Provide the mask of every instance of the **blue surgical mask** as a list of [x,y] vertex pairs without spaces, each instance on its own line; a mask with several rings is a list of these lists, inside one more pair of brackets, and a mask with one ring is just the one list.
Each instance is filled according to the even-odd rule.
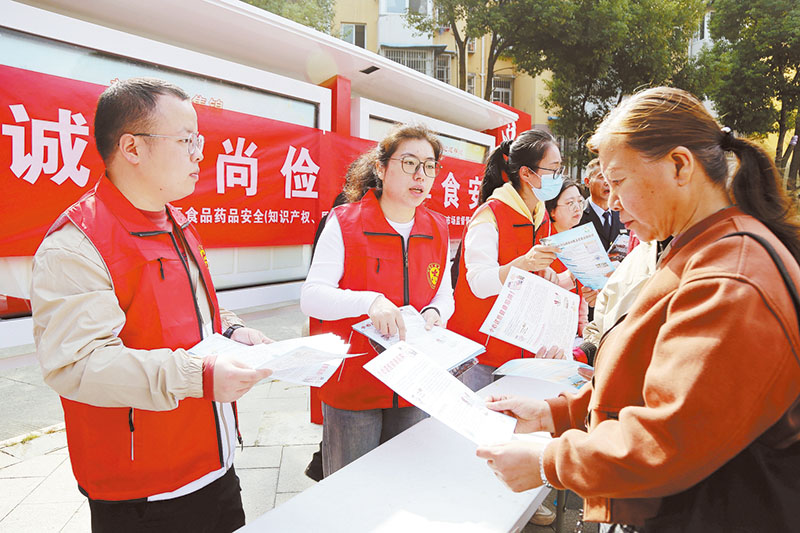
[[559,173],[559,174],[552,173],[548,174],[540,175],[541,182],[541,186],[539,189],[531,187],[533,194],[541,201],[547,201],[557,197],[563,184],[563,175]]

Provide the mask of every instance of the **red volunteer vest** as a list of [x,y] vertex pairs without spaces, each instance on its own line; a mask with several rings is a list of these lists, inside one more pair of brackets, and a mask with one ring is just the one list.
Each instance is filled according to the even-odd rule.
[[[157,412],[130,408],[110,408],[94,406],[62,398],[72,468],[81,490],[91,499],[115,501],[137,499],[177,489],[223,466],[221,439],[214,402],[195,398],[182,399],[174,410]],[[127,319],[119,335],[125,346],[136,349],[189,348],[202,339],[200,313],[189,276],[187,261],[179,249],[178,235],[160,230],[150,223],[105,176],[95,188],[68,209],[50,231],[55,231],[69,220],[83,232],[99,252],[110,272],[115,294]],[[196,231],[179,211],[168,205],[170,216],[185,240],[186,252],[199,268],[212,308],[214,331],[220,332],[219,308],[202,246]]]
[[[343,289],[378,291],[397,306],[411,305],[420,311],[430,303],[440,286],[443,270],[447,264],[449,241],[447,224],[444,217],[421,206],[416,209],[415,220],[405,250],[402,237],[386,221],[374,192],[370,190],[360,202],[339,206],[334,210],[341,229],[344,242],[344,272],[338,286]],[[411,406],[409,402],[401,398],[362,367],[377,354],[365,336],[354,332],[350,326],[368,317],[362,316],[332,321],[311,318],[312,333],[331,332],[350,342],[350,353],[366,353],[366,355],[345,360],[341,369],[321,387],[319,395],[322,401],[336,408],[354,410]]]
[[[462,247],[459,262],[459,273],[454,292],[455,311],[447,326],[451,330],[486,346],[486,352],[478,357],[479,363],[497,368],[511,359],[525,357],[533,357],[533,354],[518,347],[495,338],[491,338],[478,331],[498,296],[481,299],[473,294],[466,279],[465,253]],[[542,223],[536,231],[532,222],[509,206],[497,199],[490,199],[475,211],[473,218],[485,208],[491,209],[497,222],[498,232],[498,263],[503,265],[524,254],[535,244],[539,244],[539,239],[550,234],[550,219],[546,212]],[[464,229],[462,240],[466,235],[469,224]]]

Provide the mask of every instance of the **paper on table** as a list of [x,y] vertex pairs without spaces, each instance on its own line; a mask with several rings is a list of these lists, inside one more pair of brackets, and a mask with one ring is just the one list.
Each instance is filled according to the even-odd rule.
[[577,330],[579,305],[580,300],[577,295],[524,270],[512,266],[502,289],[479,331],[534,353],[543,347],[557,346],[563,349],[567,357],[571,357],[574,337]]
[[589,381],[578,373],[578,368],[593,370],[591,366],[577,361],[546,359],[529,359],[514,359],[507,362],[492,373],[496,375],[509,375],[533,378],[568,386],[578,389]]
[[344,358],[352,356],[346,353],[350,346],[335,334],[327,334],[297,338],[268,344],[244,345],[218,334],[208,337],[189,350],[193,355],[204,356],[215,354],[219,357],[226,357],[234,359],[254,369],[269,368],[274,371],[269,379],[278,380],[309,386],[320,386],[331,377]]
[[[485,351],[485,346],[445,328],[436,326],[429,330],[425,330],[425,320],[419,312],[412,306],[404,306],[399,308],[401,312],[406,329],[406,342],[410,345],[425,352],[438,364],[447,370],[453,369],[462,363],[476,357]],[[400,341],[398,333],[390,337],[382,334],[376,330],[370,319],[366,319],[352,326],[354,330],[366,336],[385,348],[389,347]]]
[[495,444],[510,441],[517,421],[510,417],[486,408],[484,400],[441,367],[431,357],[402,341],[395,344],[364,365],[367,370],[404,398],[465,437],[477,444]]
[[608,256],[597,233],[593,223],[587,223],[580,226],[541,239],[542,244],[559,247],[562,251],[556,254],[558,258],[566,267],[583,285],[592,289],[601,290],[608,278],[615,268]]

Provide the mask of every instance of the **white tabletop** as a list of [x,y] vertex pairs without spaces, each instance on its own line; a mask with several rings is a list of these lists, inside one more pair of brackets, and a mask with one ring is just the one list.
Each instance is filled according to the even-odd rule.
[[[541,488],[515,494],[497,479],[482,459],[475,456],[475,444],[434,419],[426,419],[370,452],[329,477],[241,528],[239,532],[324,532],[328,533],[393,532],[456,532],[463,533],[516,532],[521,530],[550,490]],[[482,389],[479,394],[519,394],[540,398],[554,397],[564,387],[526,378],[505,377]]]

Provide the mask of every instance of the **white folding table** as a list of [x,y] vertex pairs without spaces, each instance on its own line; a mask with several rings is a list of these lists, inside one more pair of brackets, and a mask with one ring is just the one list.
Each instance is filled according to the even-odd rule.
[[[315,485],[261,516],[238,531],[247,533],[262,532],[305,532],[352,533],[369,532],[504,533],[521,531],[550,490],[541,487],[521,493],[514,493],[498,480],[483,460],[475,455],[476,445],[435,419],[426,419],[392,439]],[[536,380],[507,376],[481,390],[479,394],[520,394],[544,399],[557,395],[564,387]]]

